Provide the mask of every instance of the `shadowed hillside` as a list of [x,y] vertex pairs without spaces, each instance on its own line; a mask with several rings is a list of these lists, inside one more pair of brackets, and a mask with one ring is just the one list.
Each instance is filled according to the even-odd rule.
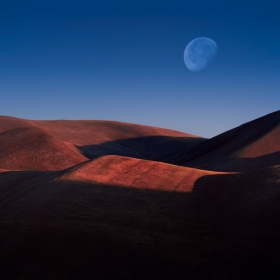
[[201,143],[193,148],[185,157],[182,163],[187,166],[209,170],[224,171],[246,171],[273,165],[280,164],[280,159],[279,155],[280,149],[280,111],[278,111],[247,123]]
[[0,239],[1,250],[0,255],[1,267],[0,271],[1,279],[144,279],[169,279],[173,276],[177,279],[185,279],[185,273],[192,275],[200,261],[200,254],[205,254],[205,244],[209,247],[209,229],[203,213],[194,211],[198,207],[190,206],[189,195],[172,192],[156,192],[142,189],[117,187],[70,180],[57,180],[53,178],[54,174],[29,174],[25,172],[16,175],[21,177],[22,182],[13,179],[12,173],[1,176],[2,185],[0,194],[6,198],[1,202],[0,213],[2,233]]
[[198,137],[193,135],[172,130],[141,125],[120,122],[106,121],[70,121],[63,120],[59,121],[42,121],[30,122],[49,131],[64,141],[72,144],[78,147],[83,155],[91,159],[101,156],[108,155],[116,155],[133,157],[167,162],[172,163],[177,163],[178,159],[191,147],[205,140],[204,138]]
[[185,156],[189,152],[191,148],[205,140],[204,138],[196,137],[182,137],[160,136],[146,136],[144,137],[130,138],[111,141],[105,142],[98,145],[80,146],[78,147],[82,154],[91,159],[107,155],[115,155],[126,156],[143,159],[146,159],[163,162],[174,164],[180,163]]
[[[30,171],[0,173],[1,195],[0,217],[2,232],[0,240],[1,279],[113,279],[187,279],[207,279],[234,279],[275,279],[280,276],[279,266],[280,260],[278,237],[280,232],[278,210],[267,220],[265,215],[260,216],[261,213],[271,214],[275,200],[278,196],[278,167],[260,170],[256,179],[254,173],[234,174],[220,174],[193,170],[182,167],[186,174],[197,174],[192,187],[177,191],[161,191],[169,189],[172,171],[159,186],[154,177],[152,169],[147,171],[145,179],[138,185],[127,186],[126,178],[115,178],[112,165],[119,165],[118,171],[125,171],[123,164],[130,169],[129,178],[138,178],[139,170],[130,167],[125,158],[114,157],[118,160],[110,165],[104,163],[112,157],[96,159],[96,165],[85,163],[76,168],[53,172],[38,172]],[[117,182],[118,187],[107,183],[102,174],[109,174],[108,181]],[[248,186],[248,179],[253,179],[253,184]],[[95,168],[100,170],[94,175]],[[267,183],[267,176],[272,179]],[[154,163],[159,167],[162,163]]]
[[0,279],[8,280],[31,279],[66,279],[71,280],[102,279],[152,280],[156,279],[199,280],[259,280],[263,279],[274,280],[280,278],[280,203],[280,169],[279,165],[280,141],[279,129],[280,113],[276,112],[209,139],[169,130],[125,123],[101,121],[34,121],[0,116]]

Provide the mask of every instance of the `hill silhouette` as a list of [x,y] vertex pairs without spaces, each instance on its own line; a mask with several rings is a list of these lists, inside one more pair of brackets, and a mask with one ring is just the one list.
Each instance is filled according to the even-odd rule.
[[278,111],[211,138],[207,139],[171,130],[118,122],[100,121],[42,121],[24,120],[11,117],[0,117],[0,279],[183,279],[199,280],[248,279],[280,279],[279,205],[280,189],[279,135],[280,112]]
[[221,171],[247,171],[269,166],[280,164],[279,156],[280,148],[280,110],[242,125],[217,136],[207,140],[194,147],[185,157],[181,164],[192,167],[210,170]]

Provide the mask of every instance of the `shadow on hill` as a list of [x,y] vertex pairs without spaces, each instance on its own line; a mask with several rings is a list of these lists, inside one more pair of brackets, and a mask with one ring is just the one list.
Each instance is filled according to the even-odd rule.
[[186,274],[191,280],[196,268],[202,256],[212,243],[208,221],[202,208],[195,205],[192,201],[190,194],[183,193],[143,190],[92,184],[75,181],[61,181],[57,180],[45,182],[39,180],[39,184],[29,186],[19,198],[17,185],[6,190],[4,200],[8,199],[10,204],[4,202],[5,208],[0,207],[0,225],[1,229],[0,242],[1,247],[0,256],[1,265],[0,272],[1,279],[136,279],[186,279]]
[[[202,138],[180,137],[154,136],[147,137],[142,137],[125,139],[110,141],[97,145],[81,146],[77,147],[86,158],[95,159],[107,155],[117,155],[162,162],[213,171],[234,172],[242,172],[280,164],[280,151],[253,158],[235,158],[227,154],[222,154],[216,158],[206,152],[204,156],[195,160],[192,157],[201,146],[209,140]],[[192,159],[186,163],[186,158],[191,157]]]
[[213,234],[217,241],[214,249],[208,252],[208,256],[203,263],[197,270],[197,275],[195,279],[208,279],[213,280],[232,279],[279,279],[280,275],[280,242],[279,238],[280,230],[279,222],[280,216],[280,208],[279,204],[280,192],[279,184],[277,181],[280,175],[280,171],[278,167],[272,167],[238,174],[230,174],[203,176],[196,181],[193,191],[193,195],[198,198],[204,207],[209,210],[209,214],[212,218],[212,224]]
[[280,151],[268,154],[253,158],[242,158],[226,157],[226,156],[211,160],[210,162],[206,157],[208,156],[204,157],[205,163],[201,160],[184,164],[184,166],[196,168],[213,171],[232,172],[244,172],[258,169],[262,168],[276,165],[280,165]]
[[[247,154],[251,154],[252,157],[256,157],[261,154],[263,155],[275,153],[280,150],[279,141],[279,133],[280,115],[278,111],[265,116],[247,123],[218,135],[199,144],[186,155],[182,165],[197,167],[204,166],[210,166],[215,171],[215,164],[221,162],[221,167],[225,162],[223,161],[238,157],[243,153]],[[235,171],[246,171],[246,168],[243,170],[236,168]],[[247,162],[241,160],[241,167],[245,162],[244,167]],[[262,167],[262,165],[256,165],[256,168]],[[268,165],[273,165],[276,161],[273,159],[273,163]],[[222,168],[218,170],[223,170]]]
[[155,136],[154,136],[149,136],[145,137],[131,138],[110,141],[97,145],[81,146],[77,147],[81,152],[85,156],[90,159],[94,159],[106,155],[116,155],[125,156],[143,159],[147,159],[151,160],[160,161],[168,163],[178,164],[185,158],[185,154],[189,151],[189,149],[202,142],[206,140],[204,138],[184,137]]
[[[279,175],[277,169],[268,168],[249,173],[204,176],[197,180],[192,193],[184,193],[136,189],[86,183],[79,181],[62,180],[41,176],[31,184],[23,183],[21,188],[20,181],[21,173],[25,177],[28,172],[18,172],[17,184],[3,188],[0,183],[0,196],[2,200],[0,209],[1,245],[0,258],[1,264],[0,273],[1,279],[158,279],[229,280],[242,279],[279,279],[280,273],[279,226],[275,226],[278,222],[280,206],[276,203],[280,191],[275,182]],[[267,223],[266,218],[272,214],[274,209],[274,215]]]

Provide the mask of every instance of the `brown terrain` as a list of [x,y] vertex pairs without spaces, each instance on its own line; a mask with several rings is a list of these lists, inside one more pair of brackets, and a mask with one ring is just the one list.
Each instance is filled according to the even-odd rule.
[[0,116],[0,279],[78,279],[189,279],[193,280],[210,279],[280,279],[280,110],[209,139],[167,129],[110,121],[34,121]]

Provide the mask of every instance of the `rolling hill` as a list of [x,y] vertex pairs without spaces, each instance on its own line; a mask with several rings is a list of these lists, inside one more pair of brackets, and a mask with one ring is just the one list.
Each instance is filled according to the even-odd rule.
[[202,142],[186,155],[182,163],[184,165],[203,169],[221,171],[247,171],[269,166],[280,164],[280,141],[280,112],[278,111],[265,116],[242,125],[217,136]]
[[26,120],[0,116],[0,279],[189,279],[194,280],[203,279],[280,279],[280,242],[279,209],[280,188],[279,135],[280,112],[275,112],[209,139],[199,137],[166,129],[117,122],[99,121],[40,121]]

